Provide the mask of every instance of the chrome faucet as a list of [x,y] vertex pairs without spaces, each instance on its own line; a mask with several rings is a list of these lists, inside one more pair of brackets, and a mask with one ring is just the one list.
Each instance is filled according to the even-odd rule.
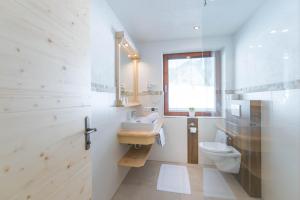
[[136,111],[131,111],[131,116],[130,114],[131,119],[136,119]]

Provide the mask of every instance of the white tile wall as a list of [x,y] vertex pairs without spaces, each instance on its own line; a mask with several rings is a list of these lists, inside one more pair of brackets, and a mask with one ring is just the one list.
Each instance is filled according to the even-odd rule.
[[263,100],[262,115],[262,172],[263,194],[263,200],[299,199],[300,195],[299,189],[300,185],[300,155],[299,157],[300,149],[300,89],[296,90],[290,90],[270,92],[254,93],[244,95],[244,99],[259,99]]
[[279,0],[267,0],[264,4],[234,37],[235,45],[235,85],[236,89],[252,86],[256,86],[284,81],[288,81],[300,79],[300,69],[299,65],[300,57],[300,2],[297,0],[287,0],[283,1]]
[[[292,81],[300,78],[300,6],[299,0],[267,0],[263,5],[235,36],[235,85],[236,89],[253,86],[258,86],[266,84],[281,82]],[[243,94],[243,98],[248,99],[263,100],[262,117],[262,190],[264,200],[278,200],[287,199],[296,200],[300,198],[299,187],[300,189],[300,92],[299,88],[292,90],[285,90]]]
[[[126,153],[128,146],[119,144],[117,138],[117,133],[121,122],[126,120],[128,109],[112,107],[115,101],[115,93],[92,92],[92,125],[98,129],[100,134],[94,135],[92,137],[93,186],[93,199],[102,200],[107,200],[111,199],[121,183],[123,179],[127,174],[129,168],[119,167],[118,164],[119,159]],[[105,0],[92,0],[91,27],[91,32],[92,78],[92,82],[110,87],[114,87],[115,47],[114,35],[115,31],[124,31],[123,27]]]
[[93,173],[93,199],[105,199],[109,200],[114,194],[124,178],[127,175],[129,168],[119,167],[118,164],[119,159],[125,154],[128,149],[128,145],[121,145],[118,143],[117,136],[118,129],[120,128],[120,123],[126,119],[126,110],[123,108],[118,108],[112,107],[115,98],[115,94],[111,93],[106,93],[92,92],[92,119],[91,123],[93,127],[97,128],[99,134],[95,135],[92,135],[92,151]]

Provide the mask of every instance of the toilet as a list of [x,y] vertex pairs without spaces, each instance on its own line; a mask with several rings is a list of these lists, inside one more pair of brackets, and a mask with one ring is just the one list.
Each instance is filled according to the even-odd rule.
[[200,142],[199,144],[200,152],[201,152],[203,156],[210,160],[216,165],[217,169],[223,172],[231,173],[235,174],[239,173],[241,161],[241,153],[233,147],[227,145],[227,140],[228,136],[222,131],[218,130],[216,134],[215,141],[213,142]]

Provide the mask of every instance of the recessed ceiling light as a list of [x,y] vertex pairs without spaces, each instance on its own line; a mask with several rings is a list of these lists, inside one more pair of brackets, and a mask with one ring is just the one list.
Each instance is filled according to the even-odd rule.
[[199,30],[201,28],[198,26],[194,26],[193,29],[195,30]]
[[288,53],[284,53],[283,58],[284,60],[288,60],[289,58],[289,54]]
[[274,30],[270,31],[270,34],[276,34],[277,32],[277,30]]
[[285,33],[289,31],[289,29],[284,29],[283,28],[282,33]]
[[284,60],[288,60],[290,58],[288,56],[284,56],[283,58]]
[[124,46],[127,47],[130,45],[127,43],[125,43]]

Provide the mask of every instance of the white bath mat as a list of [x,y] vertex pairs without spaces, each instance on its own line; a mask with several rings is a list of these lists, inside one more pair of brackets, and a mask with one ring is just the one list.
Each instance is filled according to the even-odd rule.
[[226,181],[222,175],[218,170],[211,168],[204,168],[203,173],[203,186],[204,196],[207,197],[212,197],[224,199],[230,199],[234,200],[236,199],[234,194],[230,188]]
[[157,190],[162,191],[172,192],[176,193],[191,194],[189,176],[187,168],[188,167],[173,165],[164,164],[160,167],[160,171],[157,186]]

